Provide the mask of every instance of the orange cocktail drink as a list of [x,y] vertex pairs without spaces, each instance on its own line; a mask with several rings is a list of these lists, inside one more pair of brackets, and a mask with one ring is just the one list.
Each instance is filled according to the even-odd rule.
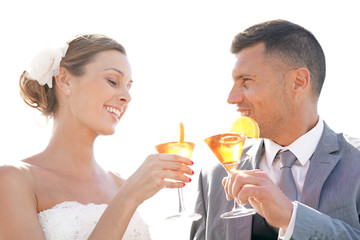
[[[160,144],[155,146],[156,150],[160,153],[176,154],[189,158],[191,157],[195,144],[191,142],[185,142],[184,139],[184,127],[182,123],[180,123],[178,128],[179,140],[178,142],[169,142]],[[173,220],[185,218],[190,219],[194,221],[199,219],[203,216],[197,213],[190,213],[186,211],[183,199],[183,193],[182,188],[178,188],[179,206],[179,210],[178,214],[176,214],[167,218],[169,220]]]
[[225,134],[220,134],[206,138],[205,141],[223,166],[229,173],[231,169],[237,169],[240,162],[240,158],[242,153],[246,137],[235,133],[223,133]]
[[[254,138],[259,138],[259,128],[257,123],[252,119],[248,117],[239,117],[233,124],[231,129],[229,133],[224,133],[216,135],[209,137],[204,140],[210,148],[225,169],[229,175],[231,170],[236,170],[240,164],[242,152],[243,152],[245,141],[247,137]],[[234,206],[232,210],[221,215],[220,218],[233,218],[251,215],[257,212],[255,209],[249,208],[245,208],[244,206],[240,205],[234,200]]]

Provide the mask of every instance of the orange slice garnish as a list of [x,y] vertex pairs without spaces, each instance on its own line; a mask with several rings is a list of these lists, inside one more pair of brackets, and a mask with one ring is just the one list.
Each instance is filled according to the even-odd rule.
[[259,138],[260,132],[259,127],[256,121],[249,117],[243,116],[241,117],[240,117],[233,122],[230,132],[237,133],[241,135],[243,135],[250,138]]
[[178,131],[179,143],[183,143],[184,141],[184,126],[182,122],[180,122],[178,127]]

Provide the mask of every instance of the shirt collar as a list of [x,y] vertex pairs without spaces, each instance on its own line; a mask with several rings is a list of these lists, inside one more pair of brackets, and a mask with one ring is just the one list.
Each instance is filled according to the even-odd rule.
[[266,163],[271,168],[274,159],[279,150],[283,150],[287,149],[291,151],[295,155],[299,161],[301,165],[305,165],[310,158],[313,154],[320,140],[324,127],[323,120],[319,118],[319,120],[315,127],[297,139],[290,145],[284,147],[279,145],[273,141],[269,139],[264,139]]

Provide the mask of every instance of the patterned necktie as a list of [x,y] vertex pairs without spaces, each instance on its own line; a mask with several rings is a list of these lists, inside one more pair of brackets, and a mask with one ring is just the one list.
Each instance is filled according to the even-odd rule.
[[294,178],[292,174],[291,168],[295,162],[296,158],[294,154],[291,151],[287,150],[286,151],[278,153],[280,157],[280,176],[278,184],[279,187],[288,198],[292,201],[298,200],[297,195],[297,189]]

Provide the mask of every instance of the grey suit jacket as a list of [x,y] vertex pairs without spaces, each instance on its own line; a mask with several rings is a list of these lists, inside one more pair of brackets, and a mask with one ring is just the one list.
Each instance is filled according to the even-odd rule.
[[[324,131],[317,147],[310,160],[310,164],[303,188],[301,200],[298,204],[295,226],[292,239],[360,239],[360,163],[360,139],[347,138],[340,134],[336,134],[325,124]],[[220,214],[230,210],[233,205],[233,201],[227,202],[221,181],[227,174],[220,164],[201,171],[199,179],[199,192],[195,207],[196,212],[201,213],[203,218],[193,223],[191,228],[190,239],[203,240],[251,240],[252,216],[230,219],[220,219]],[[259,139],[257,143],[244,149],[240,169],[257,169],[264,152],[263,141]]]

